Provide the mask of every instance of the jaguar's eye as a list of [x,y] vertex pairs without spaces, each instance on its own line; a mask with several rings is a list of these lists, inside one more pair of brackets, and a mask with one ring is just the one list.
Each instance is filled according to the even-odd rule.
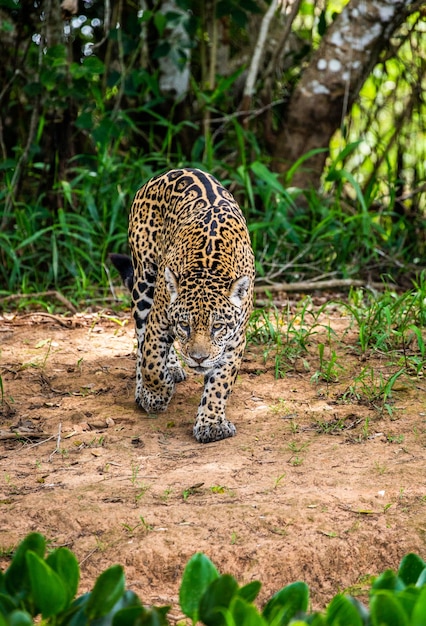
[[217,332],[221,331],[224,328],[225,324],[221,322],[215,322],[212,324],[212,328],[213,332]]
[[189,334],[190,330],[190,326],[188,322],[183,320],[178,322],[178,329],[184,334]]

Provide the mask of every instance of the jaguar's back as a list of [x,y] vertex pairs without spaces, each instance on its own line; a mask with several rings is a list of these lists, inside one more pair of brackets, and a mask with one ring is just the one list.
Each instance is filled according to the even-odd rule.
[[213,274],[226,275],[233,278],[242,270],[253,271],[253,264],[250,241],[244,217],[239,206],[231,194],[211,175],[195,169],[174,170],[150,180],[137,192],[131,209],[129,225],[129,241],[133,256],[138,260],[145,256],[147,246],[144,242],[149,241],[158,266],[178,265],[182,270],[179,275],[207,270]]

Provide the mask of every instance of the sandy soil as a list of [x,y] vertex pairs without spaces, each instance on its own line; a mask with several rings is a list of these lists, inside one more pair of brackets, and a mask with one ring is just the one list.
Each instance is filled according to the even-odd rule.
[[[313,608],[323,608],[333,595],[343,589],[362,596],[368,587],[369,577],[388,567],[396,568],[403,554],[412,550],[426,557],[426,382],[421,379],[398,381],[390,414],[365,403],[340,399],[362,365],[349,347],[354,340],[348,322],[336,308],[327,312],[327,322],[336,332],[340,368],[335,384],[311,380],[318,367],[316,336],[304,360],[282,379],[275,379],[272,354],[264,363],[262,347],[249,345],[242,371],[228,407],[228,415],[237,427],[237,437],[208,445],[198,444],[192,437],[192,424],[202,387],[202,379],[191,375],[179,387],[167,413],[150,417],[137,409],[133,401],[135,347],[133,327],[126,315],[79,315],[67,319],[39,313],[0,316],[0,373],[3,383],[3,398],[0,404],[0,533],[1,567],[7,567],[10,550],[30,531],[43,532],[54,546],[65,545],[74,551],[82,566],[81,592],[88,590],[101,571],[117,561],[125,567],[127,583],[146,604],[173,604],[172,617],[179,620],[178,589],[185,562],[197,551],[204,551],[222,572],[233,573],[242,584],[255,579],[262,580],[261,603],[287,583],[301,579],[310,584]],[[379,370],[386,367],[386,355],[367,362]]]

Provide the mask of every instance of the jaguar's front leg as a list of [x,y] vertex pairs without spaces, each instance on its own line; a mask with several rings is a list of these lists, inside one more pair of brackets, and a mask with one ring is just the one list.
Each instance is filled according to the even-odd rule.
[[183,382],[186,378],[186,374],[180,362],[175,350],[174,346],[172,345],[169,352],[168,357],[167,368],[173,379],[177,383]]
[[151,313],[143,340],[138,343],[138,349],[136,375],[136,388],[135,399],[138,405],[149,413],[156,413],[166,410],[174,392],[175,382],[173,375],[169,371],[167,365],[169,352],[171,347],[170,338],[167,332],[167,325],[159,323],[151,326],[152,314]]
[[204,384],[204,392],[198,410],[196,419],[193,430],[194,436],[199,443],[207,443],[231,437],[236,434],[236,428],[233,423],[227,420],[225,413],[226,403],[232,391],[241,364],[244,348],[244,344],[240,349],[235,352],[231,350],[225,354],[225,363],[210,371],[205,377]]

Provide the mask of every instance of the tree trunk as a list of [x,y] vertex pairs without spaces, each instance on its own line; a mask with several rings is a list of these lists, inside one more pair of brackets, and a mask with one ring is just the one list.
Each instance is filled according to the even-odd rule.
[[322,148],[326,150],[310,157],[297,170],[291,183],[302,188],[318,187],[328,153],[329,142],[335,131],[339,128],[357,97],[364,82],[377,62],[380,54],[387,46],[392,35],[410,13],[414,12],[422,3],[418,0],[351,0],[329,27],[290,99],[285,118],[277,133],[272,152],[276,171],[284,173],[303,155],[312,150]]

